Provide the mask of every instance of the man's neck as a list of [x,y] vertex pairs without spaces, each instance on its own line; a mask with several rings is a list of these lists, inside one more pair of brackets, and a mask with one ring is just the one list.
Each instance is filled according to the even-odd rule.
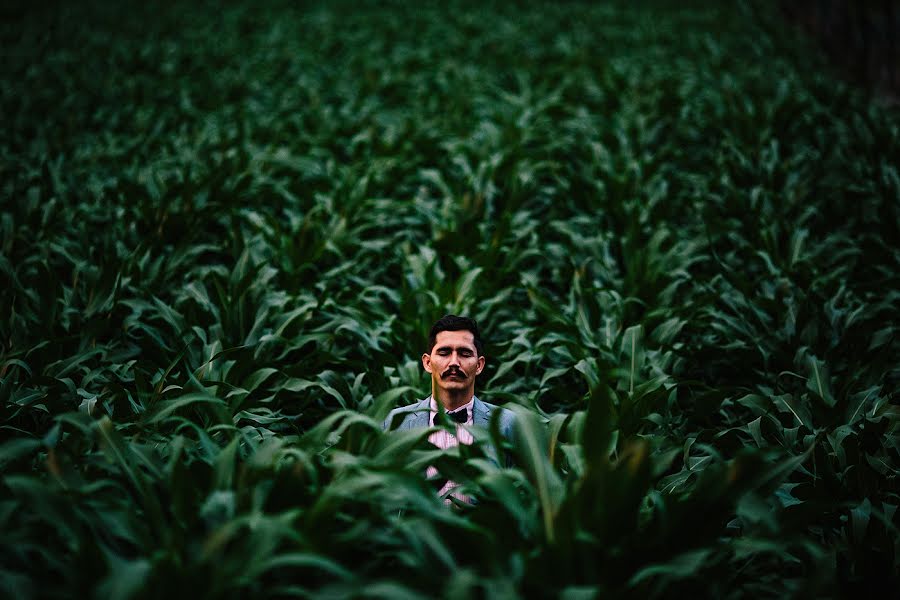
[[442,391],[433,391],[433,396],[444,408],[446,412],[451,412],[469,403],[472,399],[474,395],[474,388],[467,390],[462,390],[457,393]]

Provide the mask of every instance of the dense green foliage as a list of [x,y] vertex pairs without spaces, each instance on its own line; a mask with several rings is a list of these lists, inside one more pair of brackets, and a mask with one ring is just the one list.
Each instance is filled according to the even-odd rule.
[[[111,2],[38,8],[3,22],[0,155],[0,590],[14,597],[171,597],[187,591],[202,597],[361,595],[390,598],[538,596],[601,597],[834,595],[898,583],[898,310],[900,306],[900,119],[834,79],[765,5],[645,3],[497,3],[237,5]],[[381,433],[386,411],[428,394],[419,359],[430,323],[448,311],[476,317],[487,338],[488,365],[478,395],[516,411],[519,429],[514,444],[490,434],[455,452],[435,452],[421,432]],[[428,463],[462,483],[479,504],[447,508],[423,475]],[[483,457],[496,444],[512,451],[517,467],[503,470]]]

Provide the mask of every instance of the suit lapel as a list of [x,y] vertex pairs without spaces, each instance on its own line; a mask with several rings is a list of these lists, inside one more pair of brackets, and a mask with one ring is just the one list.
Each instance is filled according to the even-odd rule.
[[491,410],[485,403],[479,400],[476,395],[473,404],[473,421],[474,425],[482,427],[487,427],[489,426]]
[[[491,415],[493,407],[486,404],[475,397],[473,405],[473,421],[475,426],[489,428]],[[486,444],[483,448],[487,457],[493,461],[496,465],[500,466],[500,462],[497,455],[497,451],[492,444]]]
[[405,429],[424,428],[429,426],[430,403],[431,397],[429,396],[415,405],[413,412],[410,418],[406,419],[405,424]]

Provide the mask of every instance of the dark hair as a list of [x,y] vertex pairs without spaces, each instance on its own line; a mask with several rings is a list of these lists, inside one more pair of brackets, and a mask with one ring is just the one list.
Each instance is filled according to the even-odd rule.
[[483,346],[477,323],[474,319],[453,315],[445,315],[438,320],[432,327],[429,333],[429,345],[428,352],[431,351],[436,343],[436,337],[439,332],[444,331],[470,331],[473,335],[475,348],[478,356],[483,356]]

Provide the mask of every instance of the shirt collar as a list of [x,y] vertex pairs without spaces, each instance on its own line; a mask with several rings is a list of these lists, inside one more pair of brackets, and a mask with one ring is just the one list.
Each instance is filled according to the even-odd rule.
[[[475,397],[473,394],[473,398],[467,403],[458,408],[454,412],[463,409],[467,410],[467,424],[472,423],[474,419],[474,405]],[[438,412],[438,408],[436,400],[432,395],[430,398],[430,406],[429,423],[433,422],[434,415]]]

